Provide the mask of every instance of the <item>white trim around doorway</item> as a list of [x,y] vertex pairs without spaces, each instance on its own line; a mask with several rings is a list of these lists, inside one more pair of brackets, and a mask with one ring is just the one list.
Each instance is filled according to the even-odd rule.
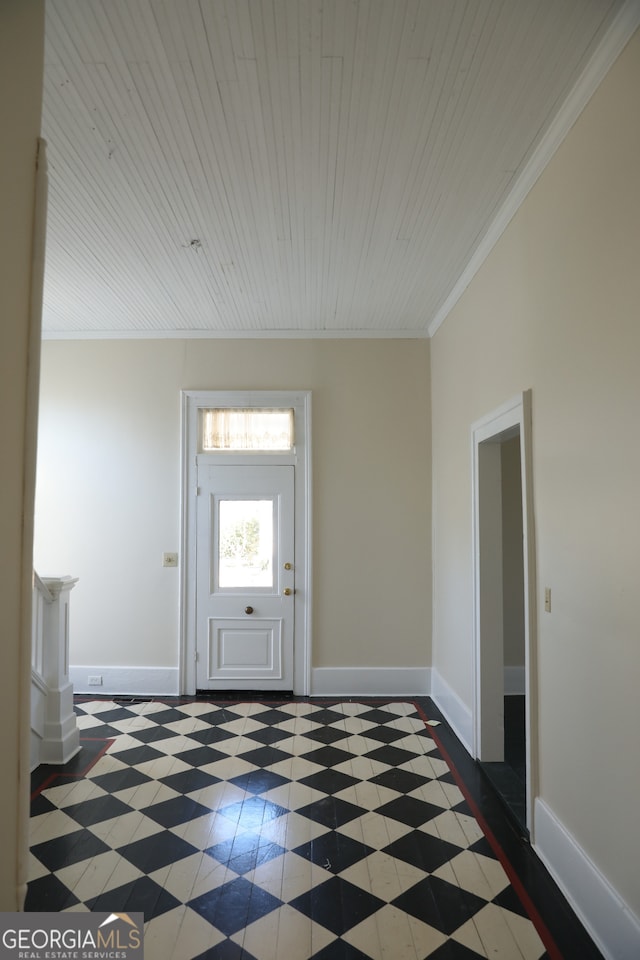
[[183,390],[181,394],[182,404],[181,427],[181,539],[182,557],[180,585],[180,631],[179,694],[190,696],[196,693],[196,508],[198,455],[199,410],[213,407],[276,408],[292,408],[294,412],[295,438],[293,451],[285,453],[238,453],[206,454],[207,459],[230,465],[257,463],[264,464],[293,464],[295,468],[295,541],[296,575],[294,644],[294,694],[308,696],[310,689],[311,662],[312,569],[311,492],[311,391],[250,391]]
[[[522,494],[524,590],[524,625],[525,645],[524,690],[526,697],[526,788],[527,826],[533,843],[534,801],[538,791],[537,636],[536,577],[532,468],[532,392],[528,389],[472,424],[472,493],[474,641],[473,647],[474,697],[472,718],[473,734],[473,756],[481,760],[498,758],[483,755],[491,749],[495,732],[491,715],[492,702],[505,694],[505,676],[503,662],[486,665],[491,652],[490,637],[502,634],[501,586],[492,597],[491,582],[501,580],[501,546],[491,543],[494,516],[499,509],[499,498],[496,494],[496,483],[499,489],[500,442],[512,436],[520,435]],[[482,513],[480,495],[481,445],[483,454],[482,469],[489,490],[483,498]],[[481,554],[480,535],[483,524],[488,532],[489,547],[484,547]],[[489,582],[488,595],[481,595],[481,565],[483,565],[483,584]],[[500,604],[494,602],[499,594]]]

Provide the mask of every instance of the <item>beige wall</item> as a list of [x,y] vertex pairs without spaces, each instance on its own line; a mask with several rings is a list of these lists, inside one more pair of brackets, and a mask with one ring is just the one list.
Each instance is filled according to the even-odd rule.
[[[636,35],[613,67],[462,299],[432,341],[432,380],[434,484],[434,667],[469,709],[472,703],[472,598],[470,424],[526,388],[533,388],[533,472],[537,549],[539,682],[540,796],[635,913],[640,916],[640,888],[637,870],[637,798],[640,787],[640,695],[640,611],[638,604],[640,512],[638,508],[640,377],[640,272],[638,268],[640,209],[640,36]],[[552,612],[542,612],[543,586],[552,587]]]
[[501,443],[502,536],[503,586],[503,615],[504,665],[524,667],[525,662],[523,538],[521,458],[520,440],[519,435]]
[[47,342],[43,343],[35,563],[40,574],[70,574],[81,578],[72,596],[71,662],[77,664],[178,666],[178,571],[161,567],[161,552],[180,550],[180,389],[308,389],[312,390],[314,619],[313,628],[313,666],[427,667],[430,662],[430,426],[428,341],[168,340],[164,341]]
[[0,911],[17,910],[24,894],[26,845],[25,818],[28,814],[28,704],[30,652],[28,607],[24,604],[30,580],[33,466],[25,436],[35,408],[35,390],[30,391],[29,365],[37,359],[29,355],[29,323],[31,284],[32,226],[34,207],[35,165],[40,123],[44,21],[42,3],[5,0],[0,5],[0,128],[3,132],[0,153],[0,405],[0,450],[0,608],[2,612],[2,670],[0,674],[0,747],[5,785],[0,794],[0,822],[2,826],[2,854],[0,858]]

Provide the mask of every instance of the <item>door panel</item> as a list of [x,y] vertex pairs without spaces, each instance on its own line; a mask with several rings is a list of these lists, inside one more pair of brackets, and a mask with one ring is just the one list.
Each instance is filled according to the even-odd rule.
[[197,617],[197,689],[293,689],[294,466],[218,466],[204,463],[198,466],[196,613]]
[[235,620],[212,620],[210,622],[210,644],[207,660],[211,674],[207,679],[212,680],[226,678],[237,680],[241,678],[256,687],[266,680],[277,681],[282,679],[282,624],[280,620],[264,620],[254,621],[248,626]]

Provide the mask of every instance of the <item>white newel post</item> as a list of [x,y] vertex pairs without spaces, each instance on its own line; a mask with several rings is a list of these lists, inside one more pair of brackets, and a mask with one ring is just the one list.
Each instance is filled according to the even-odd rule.
[[69,679],[69,594],[79,579],[67,576],[58,578],[41,578],[52,597],[52,602],[45,605],[45,615],[47,619],[43,657],[43,676],[48,688],[45,711],[45,720],[40,763],[65,764],[80,750],[79,732],[73,706],[73,687]]

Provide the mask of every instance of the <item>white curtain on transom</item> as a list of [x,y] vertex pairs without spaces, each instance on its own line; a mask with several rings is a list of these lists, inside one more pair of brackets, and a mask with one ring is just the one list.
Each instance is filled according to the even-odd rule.
[[294,410],[218,408],[203,410],[201,439],[203,452],[233,450],[264,451],[287,451],[292,449],[294,440],[293,432]]

